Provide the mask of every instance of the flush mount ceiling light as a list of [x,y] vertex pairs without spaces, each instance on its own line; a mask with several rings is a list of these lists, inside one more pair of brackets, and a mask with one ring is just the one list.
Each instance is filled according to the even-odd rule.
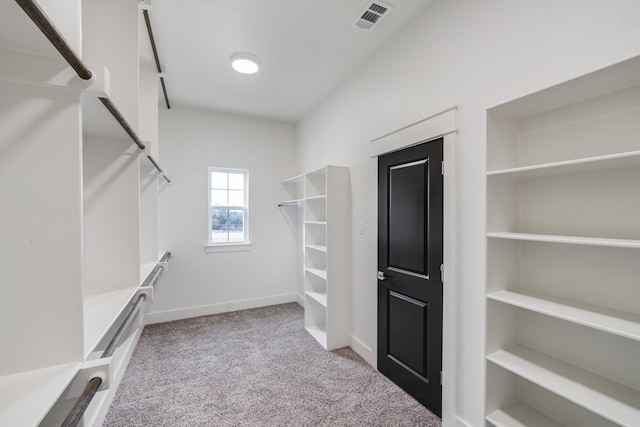
[[231,63],[233,68],[237,71],[244,74],[252,74],[256,73],[259,69],[260,63],[258,58],[253,55],[245,53],[236,53],[231,56]]

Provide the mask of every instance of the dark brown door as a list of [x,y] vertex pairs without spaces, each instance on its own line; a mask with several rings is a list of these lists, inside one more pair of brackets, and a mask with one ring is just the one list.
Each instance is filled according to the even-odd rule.
[[443,255],[443,179],[442,174],[443,138],[378,157],[378,170],[378,369],[437,415],[441,416],[442,318],[442,291],[441,270]]

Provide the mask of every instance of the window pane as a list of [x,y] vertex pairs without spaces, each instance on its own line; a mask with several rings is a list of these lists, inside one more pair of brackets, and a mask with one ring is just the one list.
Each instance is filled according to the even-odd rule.
[[227,191],[225,190],[211,190],[211,205],[214,206],[224,206],[228,205],[227,195]]
[[229,242],[240,242],[244,241],[244,210],[229,210],[228,236]]
[[217,209],[213,209],[212,212],[211,242],[216,243],[238,242],[242,242],[245,240],[244,229],[244,210]]
[[230,189],[243,190],[244,188],[244,174],[240,173],[229,173],[228,176],[228,183],[229,181],[228,188]]
[[222,172],[212,172],[211,175],[211,188],[224,189],[228,188],[227,187],[227,175],[229,174]]
[[228,195],[228,205],[231,206],[244,206],[244,191],[240,190],[229,190]]
[[228,242],[228,230],[229,214],[229,210],[225,209],[213,209],[212,214],[211,241],[215,243]]

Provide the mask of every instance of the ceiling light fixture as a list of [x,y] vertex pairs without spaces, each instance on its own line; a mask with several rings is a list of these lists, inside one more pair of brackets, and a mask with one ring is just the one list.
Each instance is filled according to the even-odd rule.
[[252,74],[256,73],[259,69],[260,65],[259,59],[253,55],[245,53],[236,53],[231,56],[231,63],[233,68],[237,71],[244,74]]

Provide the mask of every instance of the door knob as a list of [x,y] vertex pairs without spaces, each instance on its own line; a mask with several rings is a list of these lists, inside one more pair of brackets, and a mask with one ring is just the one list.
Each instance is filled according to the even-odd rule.
[[380,271],[377,271],[377,280],[378,280],[382,281],[386,279],[384,272]]

